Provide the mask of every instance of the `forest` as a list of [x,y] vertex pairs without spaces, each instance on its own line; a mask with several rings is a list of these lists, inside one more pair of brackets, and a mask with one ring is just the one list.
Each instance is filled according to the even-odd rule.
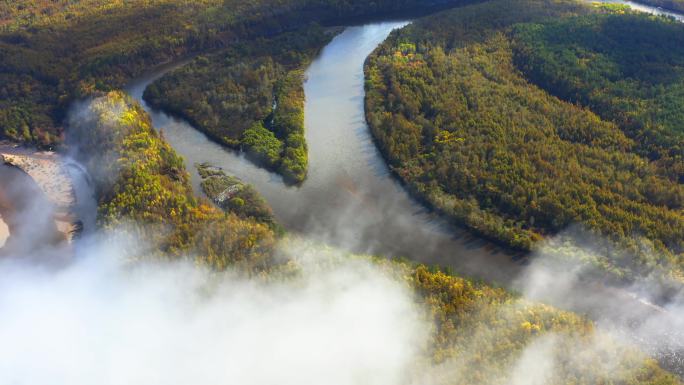
[[[184,163],[162,136],[152,129],[148,114],[123,92],[113,91],[92,100],[87,107],[89,119],[73,125],[79,145],[91,147],[82,160],[93,173],[98,192],[100,227],[115,232],[122,225],[135,225],[133,231],[149,242],[150,248],[138,251],[140,258],[171,259],[191,258],[198,266],[207,266],[218,272],[227,269],[243,271],[257,280],[289,280],[302,268],[296,260],[283,261],[276,256],[276,242],[297,242],[294,235],[276,235],[254,215],[244,212],[239,205],[225,205],[225,214],[191,192]],[[567,384],[569,380],[577,384],[680,384],[676,378],[659,367],[657,363],[640,352],[606,336],[583,317],[545,305],[527,301],[498,288],[445,273],[435,268],[377,257],[343,255],[338,258],[359,258],[373,264],[390,277],[405,284],[415,295],[416,306],[435,327],[429,331],[428,345],[421,347],[421,360],[412,368],[435,384],[477,383],[484,384],[507,383],[521,354],[543,335],[556,341],[551,354],[556,367],[547,383]],[[210,193],[224,188],[213,183],[235,183],[233,179],[227,180],[224,172],[209,165],[199,165],[205,182],[218,178],[203,187]],[[334,259],[320,258],[322,264],[336,263]],[[315,246],[319,253],[326,253],[326,247]],[[254,194],[250,199],[261,199]]]
[[273,38],[262,38],[239,43],[213,54],[200,56],[188,64],[166,75],[149,86],[144,93],[145,100],[153,106],[182,116],[219,143],[235,148],[242,148],[255,161],[272,170],[280,172],[288,183],[302,183],[306,176],[308,163],[308,152],[304,135],[304,97],[303,84],[304,70],[313,58],[332,36],[317,25],[311,25],[294,32],[285,33]]
[[[642,52],[655,67],[676,68],[684,45],[657,43],[649,37],[674,27],[668,19],[626,14],[623,7],[585,7],[569,1],[517,0],[512,8],[496,1],[427,17],[392,35],[368,60],[366,68],[366,115],[374,137],[395,173],[419,196],[439,211],[480,234],[517,249],[530,250],[540,241],[578,223],[589,234],[607,237],[621,252],[609,249],[599,266],[623,279],[658,269],[662,274],[680,277],[684,266],[684,216],[682,212],[684,188],[672,172],[682,142],[675,129],[639,129],[616,118],[620,105],[614,100],[615,115],[594,114],[592,101],[584,105],[555,97],[540,83],[526,76],[528,66],[548,74],[557,69],[558,84],[578,84],[595,62],[598,76],[619,70],[609,62],[572,43],[562,46],[566,40],[603,42],[590,23],[601,21],[640,26],[642,33],[632,33],[628,26],[608,35],[613,40],[604,47],[627,46],[608,58],[628,63],[643,63]],[[664,98],[672,102],[674,95],[663,84],[650,88],[652,102],[662,111]],[[536,31],[547,31],[557,56],[536,49]],[[674,150],[660,157],[647,151],[658,146],[642,140],[650,134]],[[611,95],[612,77],[605,80],[603,88],[589,79],[585,84],[596,86],[594,95]],[[612,91],[636,89],[630,77]],[[639,103],[635,96],[622,92],[620,101]],[[650,45],[648,51],[638,48],[642,38]],[[668,122],[652,112],[649,116],[661,124]],[[661,114],[676,122],[678,114]],[[549,29],[556,25],[569,26],[565,30]],[[536,64],[525,59],[535,53]],[[587,27],[579,34],[577,25]]]
[[[267,206],[253,189],[210,165],[199,165],[204,190],[215,202],[225,191],[237,191],[219,207],[193,192],[185,162],[153,126],[144,108],[118,89],[131,78],[163,62],[194,56],[189,66],[162,79],[145,95],[150,101],[188,117],[217,140],[242,149],[295,182],[306,176],[306,145],[303,140],[301,68],[329,37],[321,26],[410,9],[449,6],[461,1],[377,0],[372,2],[356,0],[196,0],[183,2],[167,0],[66,0],[22,2],[0,1],[0,131],[5,139],[47,147],[71,146],[81,148],[80,159],[92,175],[98,201],[98,226],[107,233],[127,232],[146,241],[147,248],[135,251],[137,259],[189,260],[216,273],[241,271],[257,280],[288,280],[302,267],[278,255],[278,245],[296,236],[279,231]],[[616,210],[598,225],[622,230],[619,210],[648,208],[649,219],[661,227],[671,219],[672,232],[682,228],[674,208],[652,205],[642,194],[648,184],[681,195],[678,185],[635,151],[634,140],[614,122],[604,121],[587,109],[556,100],[516,72],[510,25],[585,12],[585,8],[570,1],[517,0],[524,6],[509,7],[510,0],[499,0],[487,6],[463,8],[462,17],[446,12],[397,33],[368,61],[368,118],[376,138],[396,170],[413,189],[422,190],[435,206],[457,210],[472,228],[496,238],[500,232],[514,240],[513,245],[524,248],[574,215],[578,194],[591,190],[594,201],[576,210]],[[368,256],[344,256],[366,260],[405,285],[432,326],[418,366],[432,384],[509,384],[511,371],[526,350],[543,337],[553,338],[554,384],[681,384],[644,354],[601,333],[587,318],[542,304],[529,302],[500,288],[449,274],[432,267]],[[80,97],[87,97],[77,120],[64,123],[68,106]],[[654,238],[673,251],[668,232],[654,226]],[[514,210],[523,197],[531,202],[531,216]],[[451,180],[471,182],[463,196]],[[482,11],[490,12],[493,27],[483,21]],[[207,115],[195,114],[194,108],[206,109]],[[202,82],[210,82],[213,88],[201,89]],[[573,154],[568,162],[560,155]]]
[[262,269],[269,264],[276,236],[270,226],[231,209],[224,213],[207,200],[194,195],[184,161],[153,128],[146,112],[127,95],[119,91],[112,91],[93,100],[87,108],[89,118],[70,124],[70,136],[75,142],[71,144],[87,150],[82,152],[83,162],[93,176],[98,200],[98,221],[100,227],[114,231],[124,228],[149,242],[152,256],[170,258],[188,255],[192,251],[202,263],[218,270],[231,266],[237,266],[248,271]]

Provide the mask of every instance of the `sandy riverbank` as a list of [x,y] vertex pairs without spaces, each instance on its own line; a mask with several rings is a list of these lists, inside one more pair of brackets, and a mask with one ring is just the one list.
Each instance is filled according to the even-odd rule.
[[9,229],[7,225],[2,218],[1,216],[0,219],[0,249],[4,246],[6,242],[9,237]]
[[70,177],[60,156],[53,152],[35,151],[14,146],[0,144],[0,155],[5,163],[13,165],[28,174],[40,187],[51,202],[58,208],[70,208],[75,202],[75,195],[73,186]]

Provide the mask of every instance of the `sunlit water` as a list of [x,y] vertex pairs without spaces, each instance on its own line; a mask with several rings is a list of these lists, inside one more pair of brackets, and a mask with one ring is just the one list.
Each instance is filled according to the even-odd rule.
[[[405,190],[392,176],[371,139],[364,117],[363,63],[367,56],[395,29],[408,24],[400,21],[376,23],[348,28],[331,42],[309,68],[305,85],[306,103],[305,111],[306,135],[309,147],[309,177],[301,187],[286,187],[278,175],[257,167],[238,153],[218,145],[184,121],[151,109],[142,99],[143,90],[152,82],[179,64],[167,67],[133,81],[126,90],[150,112],[154,125],[186,160],[192,174],[194,188],[199,192],[199,177],[193,167],[195,163],[209,162],[254,185],[272,206],[279,221],[290,231],[353,251],[389,256],[405,257],[412,260],[451,267],[456,273],[510,286],[525,270],[525,266],[517,256],[442,220],[409,196]],[[586,314],[608,326],[634,324],[634,319],[643,320],[648,308],[624,293],[604,289],[599,285],[588,286],[580,283],[570,288],[576,294],[573,299],[553,303]],[[673,337],[666,330],[659,337],[669,341],[667,348],[650,336],[639,332],[633,337],[661,359],[668,367],[682,374],[681,351],[681,336]],[[655,13],[665,13],[652,7],[639,6],[635,8]],[[631,327],[626,328],[626,334],[633,334]]]

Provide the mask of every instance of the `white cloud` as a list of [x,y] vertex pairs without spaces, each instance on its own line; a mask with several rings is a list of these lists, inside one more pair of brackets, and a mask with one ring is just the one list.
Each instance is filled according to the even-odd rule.
[[363,260],[332,263],[329,268],[318,268],[277,283],[245,278],[237,274],[216,275],[183,263],[149,263],[130,266],[122,264],[117,245],[99,242],[75,263],[57,272],[15,262],[0,263],[0,385],[183,384],[294,384],[397,384],[402,382],[415,361],[429,328],[423,324],[409,290]]

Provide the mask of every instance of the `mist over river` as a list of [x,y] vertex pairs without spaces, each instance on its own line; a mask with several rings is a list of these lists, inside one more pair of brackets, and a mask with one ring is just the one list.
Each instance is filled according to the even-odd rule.
[[[305,112],[306,136],[309,149],[309,171],[307,180],[300,186],[286,186],[279,176],[256,166],[241,154],[213,142],[185,121],[150,108],[141,97],[147,85],[183,63],[169,65],[132,81],[126,89],[150,114],[154,125],[186,160],[196,192],[200,193],[199,177],[193,165],[205,162],[215,165],[255,186],[273,208],[278,221],[289,231],[354,252],[406,258],[414,261],[450,267],[455,273],[522,291],[523,295],[588,315],[607,330],[621,329],[644,348],[660,359],[661,363],[681,376],[684,372],[681,360],[684,343],[682,336],[669,330],[679,330],[684,309],[678,305],[666,310],[652,305],[627,291],[607,288],[599,283],[589,284],[577,278],[578,272],[560,267],[528,266],[529,259],[474,236],[464,229],[448,223],[413,199],[392,175],[372,140],[364,115],[364,82],[363,65],[366,58],[393,30],[406,25],[407,21],[388,21],[348,27],[328,44],[307,71],[305,86],[306,101]],[[639,6],[643,10],[660,13],[657,9]]]

